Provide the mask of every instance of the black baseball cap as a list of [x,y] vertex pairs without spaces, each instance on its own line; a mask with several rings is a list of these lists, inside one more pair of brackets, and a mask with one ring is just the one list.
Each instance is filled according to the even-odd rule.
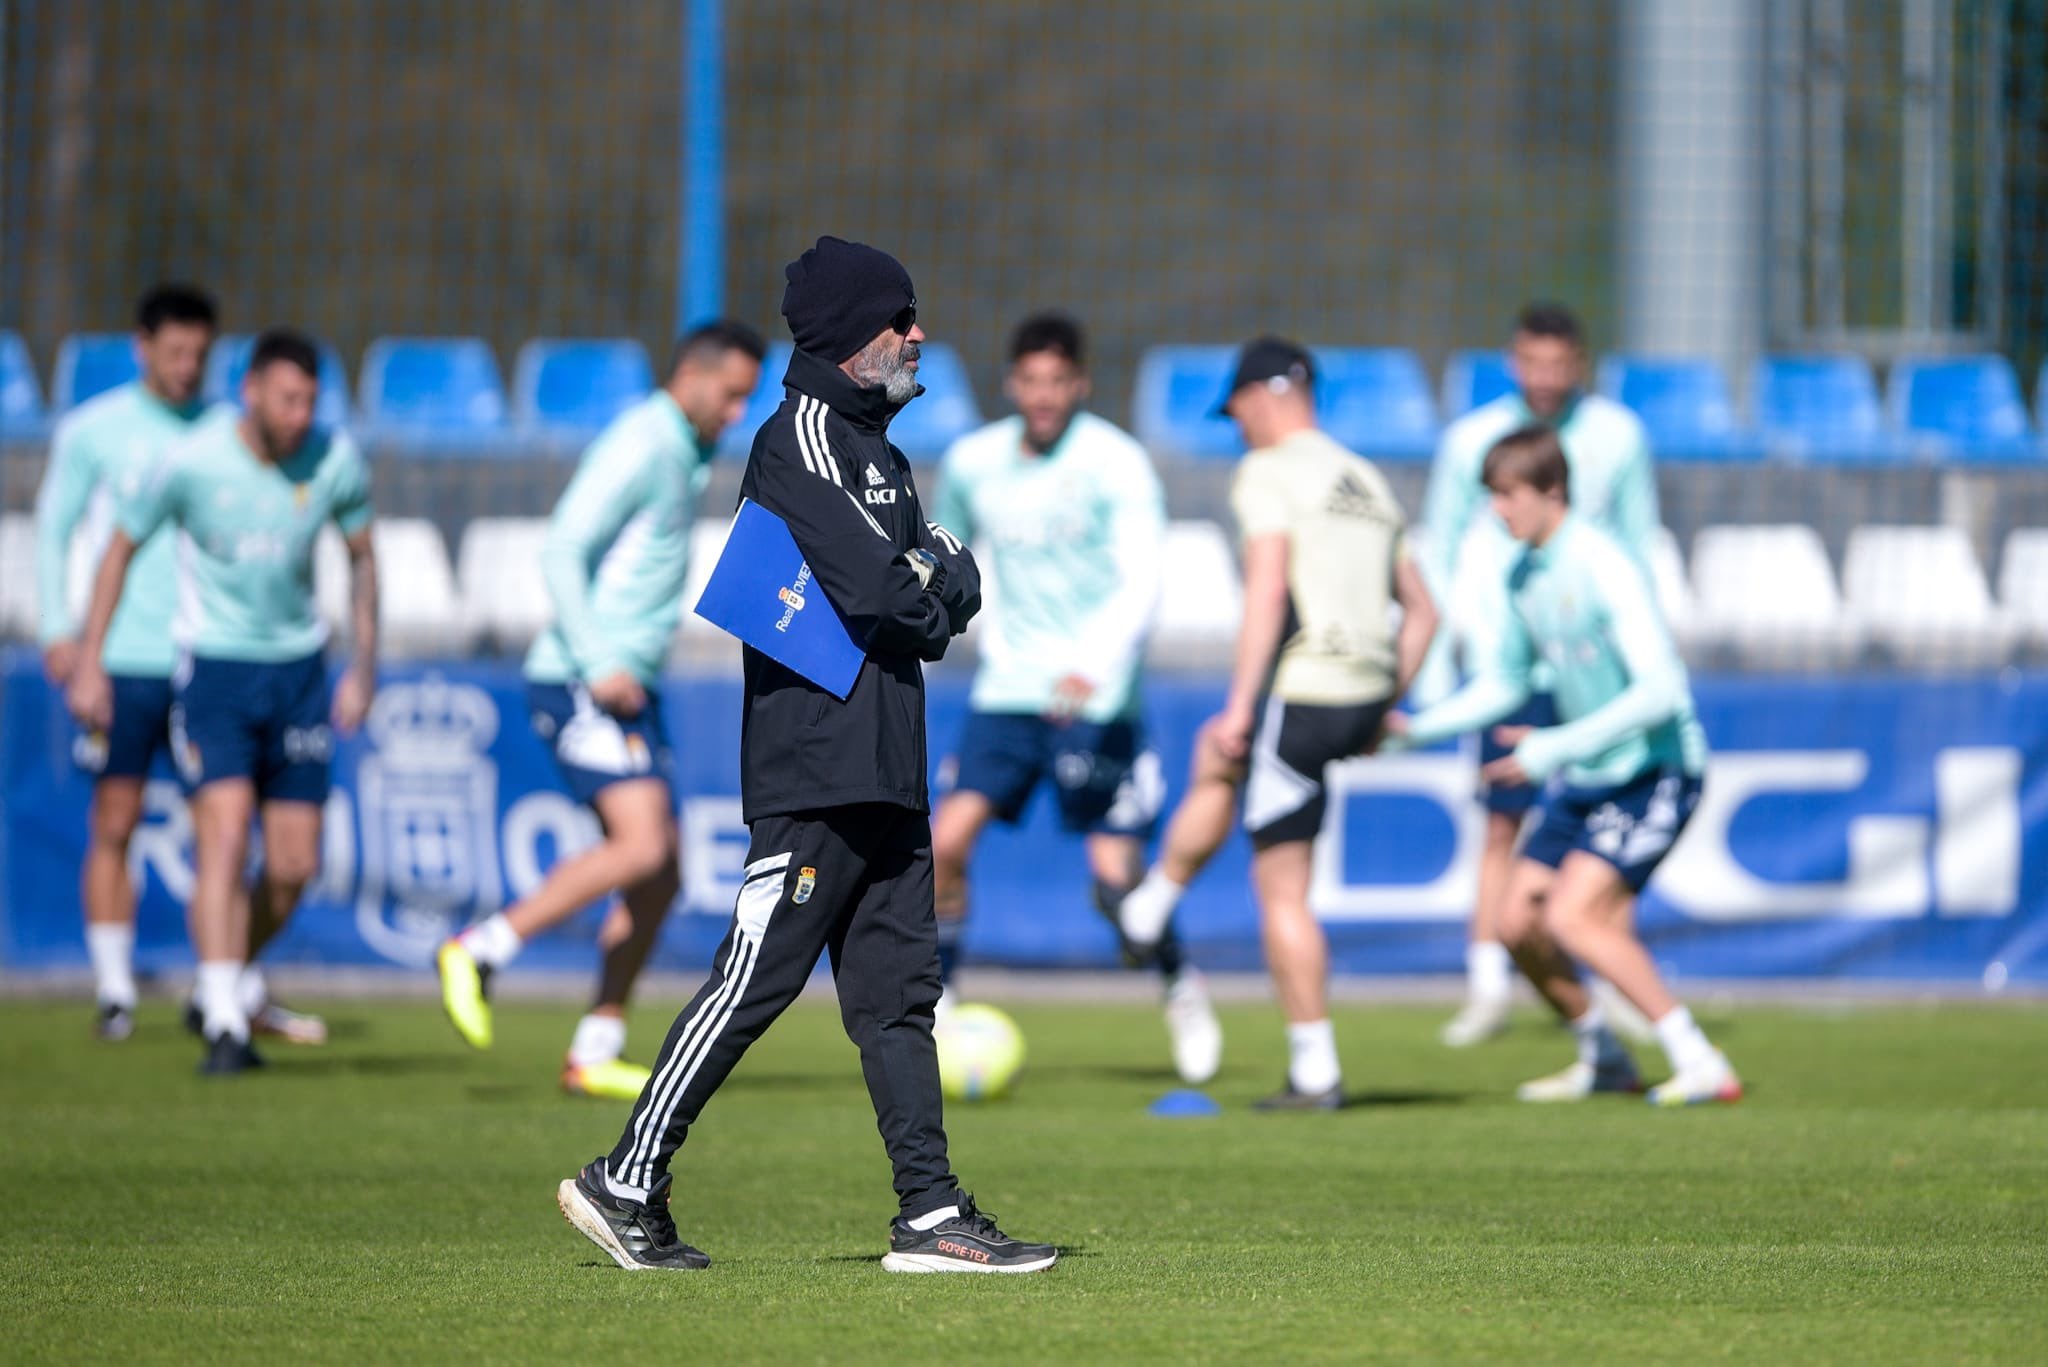
[[1226,417],[1231,399],[1246,386],[1276,379],[1284,379],[1297,386],[1312,387],[1316,377],[1316,369],[1310,353],[1296,342],[1268,334],[1250,341],[1241,349],[1229,387],[1211,416]]

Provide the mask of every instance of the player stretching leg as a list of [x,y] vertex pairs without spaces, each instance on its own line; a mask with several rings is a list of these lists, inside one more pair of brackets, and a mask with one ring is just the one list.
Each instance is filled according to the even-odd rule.
[[[319,358],[313,343],[295,333],[275,329],[257,338],[243,383],[243,414],[219,409],[167,450],[136,494],[125,502],[97,575],[68,703],[83,726],[105,728],[115,699],[100,655],[137,550],[161,528],[175,527],[181,548],[175,638],[182,650],[173,715],[172,750],[190,792],[198,864],[188,917],[199,962],[197,999],[207,1051],[202,1072],[235,1073],[261,1062],[249,1045],[250,1013],[242,988],[247,964],[285,923],[318,866],[334,726],[350,733],[365,717],[376,685],[377,589],[366,465],[347,435],[313,428]],[[330,520],[344,533],[351,564],[354,659],[330,697],[323,650],[328,632],[312,601],[312,562],[317,535]],[[264,860],[253,889],[243,887],[250,824],[261,816]]]
[[[1479,470],[1490,447],[1507,432],[1536,423],[1556,429],[1569,463],[1575,515],[1608,532],[1647,567],[1659,520],[1657,495],[1647,436],[1639,420],[1624,406],[1586,390],[1588,361],[1583,329],[1569,309],[1539,302],[1523,309],[1516,321],[1508,355],[1516,389],[1453,422],[1445,431],[1432,471],[1423,517],[1424,567],[1454,629],[1442,633],[1415,691],[1417,703],[1448,694],[1456,643],[1487,638],[1493,629],[1484,616],[1500,596],[1490,590],[1515,550],[1498,520],[1489,512]],[[1495,926],[1527,816],[1541,797],[1534,785],[1485,780],[1481,796],[1487,816],[1467,949],[1467,1003],[1442,1032],[1443,1043],[1460,1048],[1482,1042],[1504,1029],[1510,1007],[1511,959]],[[1530,700],[1505,722],[1512,725],[1550,726],[1557,720],[1546,667],[1539,662]],[[1481,736],[1482,767],[1503,756],[1490,731]],[[1646,1038],[1648,1025],[1624,1020]]]
[[604,835],[597,845],[557,864],[531,896],[446,942],[436,955],[445,1011],[464,1039],[478,1049],[492,1044],[488,976],[510,963],[525,943],[599,898],[620,897],[600,936],[602,956],[595,1002],[573,1033],[560,1080],[568,1092],[632,1100],[648,1080],[647,1068],[624,1062],[625,1004],[680,886],[672,753],[657,686],[680,611],[695,513],[720,433],[740,416],[759,379],[764,342],[744,324],[721,322],[701,326],[680,340],[666,384],[613,421],[588,448],[552,516],[541,560],[555,623],[534,642],[525,664],[534,729],[551,746],[566,787],[597,813]]
[[[1083,833],[1098,908],[1113,920],[1118,902],[1137,882],[1161,797],[1157,758],[1143,748],[1139,687],[1144,646],[1158,592],[1164,521],[1163,492],[1143,448],[1114,425],[1083,409],[1090,387],[1079,326],[1061,315],[1038,315],[1024,321],[1013,336],[1006,390],[1019,413],[957,440],[942,461],[936,520],[963,539],[985,542],[984,583],[1001,608],[984,630],[969,716],[960,742],[955,783],[933,818],[933,846],[942,982],[952,981],[968,909],[967,865],[988,821],[1015,824],[1037,786],[1050,780],[1065,830]],[[1220,1063],[1221,1033],[1203,981],[1169,928],[1157,955],[1165,983],[1165,1012],[1176,1070],[1190,1084],[1209,1081]]]
[[[69,552],[76,530],[90,538],[95,565],[112,531],[116,500],[136,490],[166,445],[189,433],[205,408],[199,397],[207,356],[218,328],[214,305],[206,295],[187,286],[165,285],[151,289],[138,304],[135,346],[141,378],[88,400],[58,424],[37,506],[37,568],[44,667],[51,684],[61,689],[71,681],[79,656],[78,626],[70,611]],[[86,940],[94,975],[98,1036],[116,1042],[132,1035],[137,995],[132,969],[137,897],[128,866],[128,846],[141,819],[145,783],[155,755],[168,752],[175,650],[169,632],[177,594],[173,536],[152,536],[135,552],[138,571],[125,586],[109,628],[102,662],[112,689],[110,725],[80,734],[73,746],[73,760],[94,779],[87,851],[80,878]]]
[[[1406,553],[1402,512],[1377,467],[1338,445],[1315,426],[1313,360],[1292,342],[1266,337],[1243,349],[1225,404],[1248,446],[1231,497],[1243,542],[1244,614],[1227,702],[1197,737],[1190,787],[1170,823],[1160,859],[1119,911],[1123,933],[1140,949],[1161,942],[1185,888],[1227,838],[1237,796],[1242,790],[1265,951],[1287,1023],[1290,1063],[1286,1088],[1259,1104],[1262,1109],[1334,1109],[1342,1102],[1341,1073],[1327,1006],[1328,944],[1308,905],[1313,848],[1326,808],[1325,772],[1330,764],[1367,751],[1376,743],[1386,710],[1412,680],[1428,649],[1438,616],[1420,571]],[[1397,633],[1390,611],[1397,600],[1404,614]]]
[[1579,1059],[1567,1069],[1519,1089],[1526,1101],[1574,1101],[1596,1092],[1638,1090],[1637,1069],[1576,973],[1574,959],[1606,979],[1652,1022],[1674,1074],[1649,1094],[1659,1106],[1740,1100],[1742,1087],[1732,1068],[1666,987],[1632,926],[1635,900],[1697,806],[1706,751],[1685,672],[1641,565],[1616,540],[1571,512],[1567,459],[1554,430],[1528,426],[1497,441],[1482,466],[1494,509],[1522,550],[1506,567],[1496,636],[1471,682],[1450,698],[1389,729],[1421,745],[1498,723],[1528,699],[1536,660],[1552,663],[1561,725],[1501,728],[1500,741],[1511,750],[1489,766],[1489,781],[1540,783],[1561,770],[1512,877],[1499,924],[1517,963],[1578,1037]]

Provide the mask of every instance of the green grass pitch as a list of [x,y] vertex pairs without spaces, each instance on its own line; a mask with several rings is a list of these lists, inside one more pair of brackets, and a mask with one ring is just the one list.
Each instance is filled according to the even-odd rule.
[[[1335,1115],[1257,1115],[1246,1105],[1281,1078],[1283,1044],[1269,1008],[1230,1008],[1221,1118],[1157,1120],[1144,1107],[1172,1084],[1156,1013],[1139,1007],[1017,1003],[1032,1057],[1012,1099],[949,1112],[954,1160],[968,1187],[1014,1231],[1063,1246],[1060,1266],[1033,1277],[893,1277],[879,1270],[892,1194],[854,1057],[827,1003],[800,1003],[745,1060],[677,1162],[681,1232],[715,1258],[709,1273],[627,1275],[603,1261],[555,1212],[553,1185],[611,1142],[627,1108],[561,1097],[553,1079],[574,1011],[540,1003],[505,1007],[494,1052],[467,1054],[428,1003],[322,1002],[337,1030],[326,1050],[273,1049],[267,1074],[204,1083],[169,1003],[151,1002],[131,1043],[93,1044],[82,1005],[0,1001],[0,1282],[7,1290],[0,1360],[311,1362],[498,1360],[547,1362],[1337,1360],[1689,1361],[2040,1361],[2048,1343],[2048,1007],[1739,1008],[1707,1015],[1752,1088],[1744,1105],[1664,1114],[1630,1099],[1538,1110],[1511,1100],[1512,1083],[1567,1061],[1566,1039],[1530,1012],[1497,1044],[1457,1054],[1435,1044],[1440,1009],[1351,1007],[1337,1017],[1348,1080],[1363,1102]],[[674,1003],[648,1004],[634,1019],[639,1053],[650,1051]]]

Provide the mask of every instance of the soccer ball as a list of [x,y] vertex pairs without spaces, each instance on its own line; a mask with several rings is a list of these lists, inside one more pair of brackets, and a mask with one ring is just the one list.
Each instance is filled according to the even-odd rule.
[[989,1100],[1003,1095],[1020,1071],[1025,1059],[1025,1043],[1020,1030],[1010,1016],[996,1007],[983,1004],[964,1004],[954,1007],[934,1029],[942,1088],[947,1098],[963,1101]]

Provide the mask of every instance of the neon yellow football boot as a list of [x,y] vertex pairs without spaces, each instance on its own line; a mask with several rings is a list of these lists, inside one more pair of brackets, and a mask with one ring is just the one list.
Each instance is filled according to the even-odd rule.
[[444,1010],[457,1031],[468,1044],[477,1049],[489,1049],[493,1041],[492,1015],[487,995],[489,970],[481,965],[456,938],[442,944],[436,954],[436,964],[441,986]]
[[565,1057],[561,1080],[562,1089],[569,1094],[628,1101],[636,1101],[652,1076],[647,1067],[615,1059],[598,1063],[577,1065]]

